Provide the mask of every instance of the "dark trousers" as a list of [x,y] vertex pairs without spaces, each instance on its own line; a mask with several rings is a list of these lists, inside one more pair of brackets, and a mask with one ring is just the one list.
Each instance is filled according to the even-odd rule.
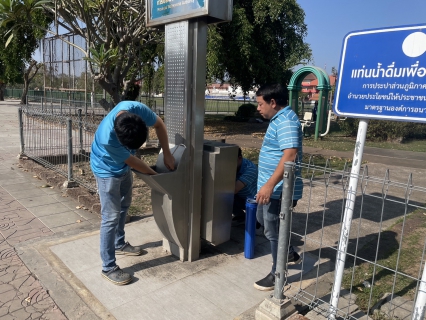
[[234,197],[233,209],[233,213],[235,217],[241,217],[245,216],[246,200],[248,198],[242,197],[241,197],[235,194]]

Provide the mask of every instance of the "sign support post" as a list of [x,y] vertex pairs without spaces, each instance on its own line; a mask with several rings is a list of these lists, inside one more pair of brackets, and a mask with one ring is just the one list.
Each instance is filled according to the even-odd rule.
[[349,237],[357,191],[358,181],[362,160],[368,125],[368,120],[361,119],[359,124],[351,171],[348,190],[346,197],[344,214],[339,242],[335,267],[335,274],[332,292],[331,291],[330,311],[330,319],[335,319],[335,315],[337,310],[338,301],[340,296],[340,290],[343,276],[347,250],[349,242]]
[[[334,114],[343,117],[360,118],[351,172],[346,199],[344,215],[336,259],[335,275],[329,310],[329,319],[335,319],[336,315],[343,275],[357,190],[359,176],[369,119],[414,122],[426,122],[426,25],[391,27],[383,29],[365,30],[351,32],[344,38],[340,63],[339,78],[335,95]],[[426,294],[419,294],[415,307],[418,314],[424,314],[426,299]],[[422,281],[421,288],[425,287]]]

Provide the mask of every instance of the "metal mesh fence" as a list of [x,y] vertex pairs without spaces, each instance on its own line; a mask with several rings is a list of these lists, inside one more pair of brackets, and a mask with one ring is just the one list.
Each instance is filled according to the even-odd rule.
[[[53,37],[44,38],[42,44],[42,59],[45,66],[44,71],[44,90],[60,90],[72,92],[91,92],[94,85],[93,81],[88,75],[88,68],[87,61],[83,60],[84,56],[83,50],[87,51],[85,39],[81,36],[70,33],[62,35],[60,38],[55,36]],[[82,49],[81,50],[69,44],[72,43]],[[69,42],[62,41],[63,39]]]
[[[50,90],[46,90],[46,92],[39,90],[29,90],[28,95],[30,102],[39,103],[40,105],[42,98],[47,104],[54,100],[57,103],[62,100],[65,104],[72,105],[77,104],[81,106],[83,110],[89,110],[92,105],[96,108],[102,109],[97,102],[103,98],[103,94],[97,94],[93,95],[93,101],[90,93],[85,94],[84,92],[70,92]],[[233,115],[244,102],[244,101],[226,99],[205,99],[205,112],[211,114],[224,114]],[[164,97],[151,97],[142,95],[137,99],[141,102],[147,105],[155,112],[160,115],[164,115]],[[5,89],[5,97],[21,99],[22,89],[11,89]],[[248,103],[256,104],[256,102],[250,101],[245,101]]]
[[96,192],[96,182],[90,167],[90,157],[91,145],[97,126],[94,122],[86,121],[82,116],[81,109],[77,110],[76,114],[70,114],[66,115],[49,111],[42,108],[27,108],[25,107],[20,109],[22,113],[22,153],[36,161],[66,177],[68,181],[76,182],[93,192]]
[[[414,186],[412,174],[408,175],[405,183],[391,180],[389,171],[381,178],[368,175],[369,166],[364,166],[358,177],[358,187],[351,226],[348,230],[342,223],[344,211],[347,204],[345,197],[348,190],[348,181],[354,175],[347,170],[333,170],[328,164],[324,167],[318,167],[311,163],[302,163],[304,188],[304,194],[291,216],[291,244],[298,246],[304,257],[299,273],[289,268],[287,284],[284,288],[284,295],[313,310],[306,316],[311,319],[332,318],[357,319],[362,317],[376,319],[414,318],[416,298],[419,292],[424,265],[426,220],[425,213],[426,186]],[[333,291],[332,286],[338,276],[335,272],[335,262],[345,252],[346,262],[340,291]],[[339,250],[338,244],[341,232],[348,241],[344,252]],[[332,309],[331,300],[333,295],[339,299],[337,309]]]

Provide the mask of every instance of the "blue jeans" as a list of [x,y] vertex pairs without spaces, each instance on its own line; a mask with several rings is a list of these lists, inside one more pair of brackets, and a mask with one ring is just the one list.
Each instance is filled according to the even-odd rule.
[[125,235],[124,229],[127,212],[132,200],[132,190],[133,178],[132,173],[129,169],[127,173],[119,177],[112,177],[104,178],[96,177],[101,206],[100,248],[100,253],[102,261],[102,267],[103,271],[108,271],[112,269],[116,266],[115,249],[121,248],[125,243],[124,239]]
[[[264,205],[258,203],[257,209],[256,216],[259,223],[264,226],[264,233],[266,238],[270,241],[271,253],[273,261],[272,267],[271,274],[275,275],[277,259],[278,243],[279,229],[280,219],[279,217],[281,205],[281,199],[271,199],[269,203]],[[288,250],[288,254],[292,254],[294,252],[294,248],[291,245]]]

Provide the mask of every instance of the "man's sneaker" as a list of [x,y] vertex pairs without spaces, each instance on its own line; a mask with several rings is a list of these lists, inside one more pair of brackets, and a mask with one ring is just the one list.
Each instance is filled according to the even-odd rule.
[[275,285],[275,276],[270,273],[266,276],[266,277],[254,283],[254,287],[259,290],[264,291],[269,291],[274,289]]
[[135,247],[130,245],[129,242],[126,242],[121,248],[117,249],[115,249],[115,254],[118,255],[126,255],[137,256],[148,253],[139,246],[137,246]]
[[102,270],[102,276],[111,282],[117,285],[125,285],[131,282],[133,277],[129,274],[123,271],[117,266],[114,267],[114,268],[106,272]]
[[294,252],[288,255],[288,265],[294,265],[299,264],[302,260],[302,259],[298,253]]

